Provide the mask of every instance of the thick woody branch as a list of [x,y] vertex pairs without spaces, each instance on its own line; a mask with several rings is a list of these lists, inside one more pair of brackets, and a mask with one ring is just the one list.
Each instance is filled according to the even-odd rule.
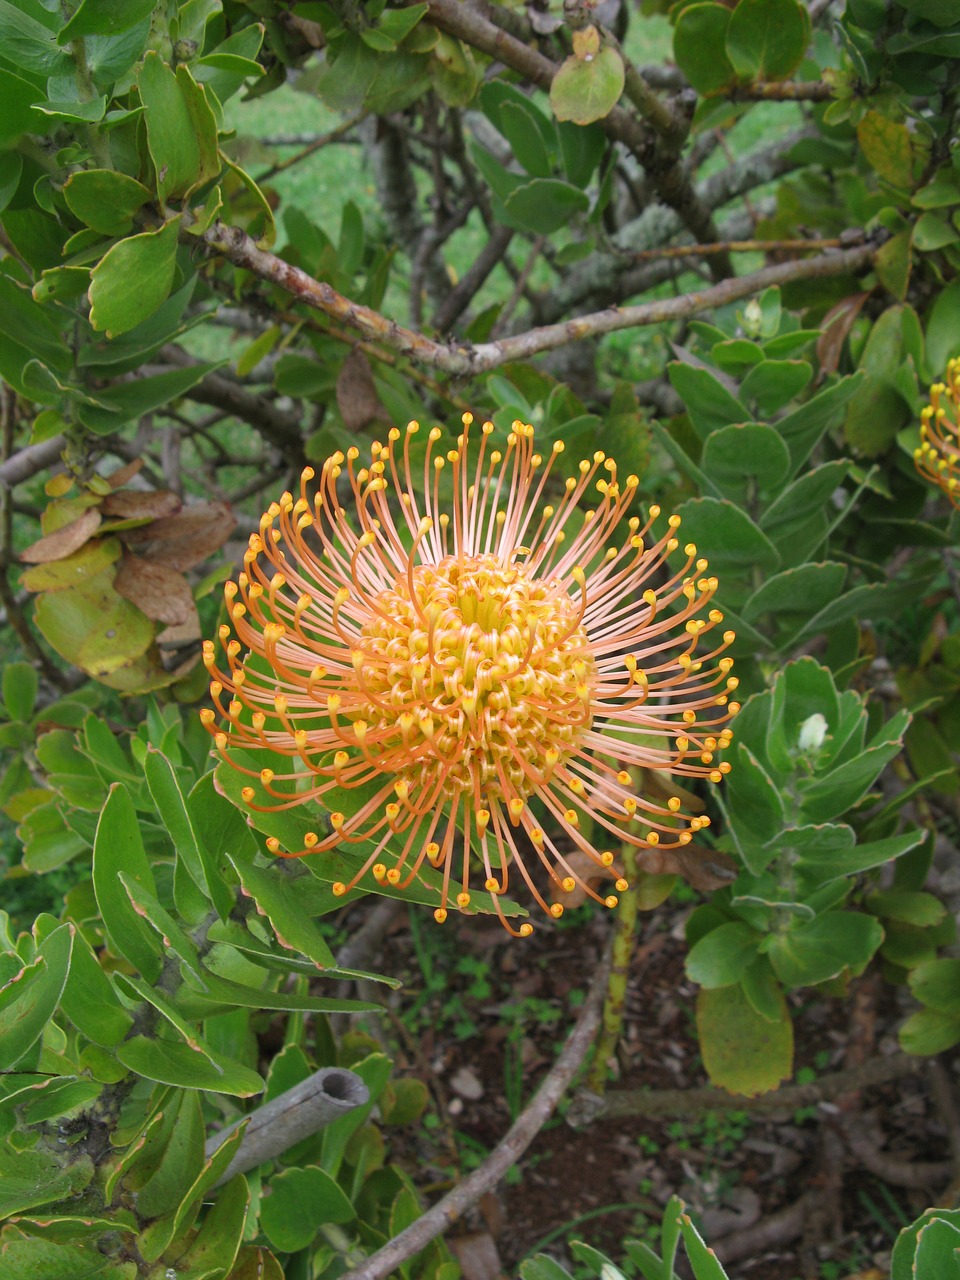
[[[266,397],[255,395],[238,383],[218,373],[209,373],[185,393],[188,399],[220,409],[254,426],[267,441],[282,451],[298,451],[302,448],[301,415],[299,409],[281,409]],[[172,345],[163,348],[162,357],[166,363],[183,367],[196,363],[184,350]]]
[[34,445],[29,445],[13,454],[0,465],[0,485],[13,487],[29,479],[57,461],[66,445],[66,437],[61,434]]
[[576,1111],[571,1107],[571,1118],[580,1124],[631,1116],[658,1117],[672,1115],[690,1115],[713,1110],[747,1110],[753,1114],[794,1110],[799,1107],[811,1106],[840,1097],[852,1090],[885,1084],[922,1072],[927,1065],[924,1059],[899,1053],[887,1058],[874,1058],[859,1066],[832,1073],[808,1084],[787,1086],[754,1098],[748,1098],[714,1088],[608,1091],[603,1098],[592,1100],[590,1095],[582,1095],[576,1099]]
[[[641,163],[660,199],[673,209],[698,240],[709,241],[717,238],[711,212],[698,197],[683,166],[651,124],[638,120],[624,108],[616,106],[600,123],[609,137],[623,144]],[[517,71],[532,83],[548,92],[558,67],[553,61],[505,31],[464,0],[429,0],[430,19],[437,26]],[[718,275],[725,274],[730,265],[721,259],[717,264]]]
[[483,344],[441,343],[395,323],[371,308],[345,298],[325,282],[317,281],[299,268],[260,248],[244,231],[217,222],[203,235],[208,247],[261,278],[284,289],[297,300],[353,328],[367,338],[449,374],[470,376],[485,373],[512,360],[527,358],[578,341],[630,328],[682,319],[749,296],[765,288],[803,279],[832,277],[865,268],[871,263],[875,247],[866,245],[773,266],[678,297],[621,308],[614,307]]
[[215,1186],[224,1184],[237,1173],[243,1173],[281,1154],[296,1143],[320,1131],[344,1115],[369,1101],[369,1091],[361,1078],[352,1071],[336,1068],[323,1068],[266,1104],[215,1134],[205,1144],[205,1155],[208,1159],[241,1124],[247,1124],[238,1150]]
[[609,973],[609,955],[598,968],[573,1030],[563,1050],[531,1101],[505,1136],[478,1168],[460,1182],[441,1200],[349,1274],[342,1280],[383,1280],[397,1270],[399,1266],[452,1226],[460,1216],[498,1183],[526,1150],[549,1118],[588,1054],[599,1026],[601,1008]]
[[801,82],[786,81],[735,87],[724,92],[721,96],[729,101],[802,101],[817,102],[828,101],[834,96],[834,90],[829,83],[821,81]]

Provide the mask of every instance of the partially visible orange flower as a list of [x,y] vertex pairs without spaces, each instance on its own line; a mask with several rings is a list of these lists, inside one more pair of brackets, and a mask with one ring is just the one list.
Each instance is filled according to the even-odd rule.
[[658,800],[635,794],[629,766],[718,781],[729,766],[715,760],[732,736],[725,723],[734,712],[730,630],[715,635],[723,614],[707,607],[718,586],[692,544],[676,573],[665,562],[678,547],[676,515],[659,538],[651,533],[660,508],[651,506],[648,519],[626,515],[639,487],[636,475],[619,481],[615,463],[598,451],[558,488],[559,501],[545,502],[561,443],[544,459],[535,451],[532,427],[515,422],[504,450],[491,447],[492,423],[476,427],[467,413],[455,449],[439,452],[440,429],[430,430],[423,462],[410,459],[417,422],[372,445],[370,464],[358,467],[359,450],[336,453],[323,464],[316,493],[307,492],[315,470],[304,469],[298,498],[287,492],[267,510],[245,556],[245,571],[224,589],[232,625],[221,628],[227,671],[218,670],[211,641],[204,646],[213,699],[227,725],[209,708],[201,714],[222,753],[232,745],[290,759],[286,773],[265,766],[258,779],[276,804],[261,806],[248,786],[243,799],[261,811],[324,803],[331,790],[365,788],[355,813],[332,812],[300,851],[267,846],[282,857],[320,854],[342,843],[375,841],[375,847],[341,895],[370,870],[380,883],[408,887],[426,860],[444,874],[439,922],[450,904],[468,908],[473,861],[506,929],[517,936],[498,903],[513,870],[545,911],[557,918],[564,908],[548,904],[531,870],[538,867],[559,897],[578,886],[612,907],[617,896],[599,897],[565,856],[574,848],[615,878],[609,842],[670,849],[687,844],[709,819],[683,814],[680,795]]
[[934,384],[930,391],[931,403],[921,411],[921,444],[914,452],[915,465],[923,477],[940,488],[955,507],[960,506],[960,480],[957,475],[960,470],[960,358],[948,361],[945,383]]

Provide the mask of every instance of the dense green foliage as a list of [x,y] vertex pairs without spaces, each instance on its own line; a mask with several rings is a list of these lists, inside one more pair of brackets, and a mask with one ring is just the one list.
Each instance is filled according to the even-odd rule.
[[[692,797],[710,818],[683,874],[713,859],[735,871],[693,909],[686,928],[703,1063],[712,1083],[752,1097],[793,1073],[793,993],[840,1000],[870,965],[913,1002],[900,1039],[909,1054],[935,1054],[960,1042],[960,972],[952,914],[928,884],[938,829],[956,840],[960,728],[960,627],[953,506],[913,468],[921,410],[960,343],[960,27],[952,0],[739,0],[735,3],[473,5],[467,0],[304,0],[0,0],[0,585],[6,626],[0,738],[9,913],[0,916],[0,1268],[8,1279],[336,1280],[420,1215],[420,1192],[392,1159],[383,1130],[417,1121],[427,1100],[367,1035],[332,1033],[327,1015],[380,1007],[331,995],[333,979],[393,980],[339,969],[332,943],[340,902],[332,887],[363,861],[352,851],[283,864],[264,851],[263,834],[293,848],[312,825],[297,809],[246,819],[240,773],[211,767],[200,644],[222,621],[220,594],[260,513],[309,464],[415,419],[442,424],[450,448],[463,410],[489,417],[502,436],[519,417],[571,461],[602,448],[710,559],[741,682],[729,781]],[[212,1194],[244,1134],[205,1155],[205,1136],[330,1065],[355,1070],[370,1101]],[[661,1260],[642,1242],[626,1248],[633,1271],[667,1280],[681,1236],[698,1280],[724,1274],[675,1199],[665,1212]],[[943,1210],[904,1232],[893,1254],[894,1280],[955,1264],[956,1211]],[[399,1267],[406,1280],[455,1280],[458,1265],[436,1239]],[[257,136],[286,112],[310,128],[299,140]],[[655,908],[675,878],[642,874],[638,903]],[[428,869],[403,897],[435,906],[442,878]],[[539,1256],[523,1264],[523,1280],[563,1280],[560,1265]],[[614,1264],[584,1247],[577,1260],[608,1278]]]

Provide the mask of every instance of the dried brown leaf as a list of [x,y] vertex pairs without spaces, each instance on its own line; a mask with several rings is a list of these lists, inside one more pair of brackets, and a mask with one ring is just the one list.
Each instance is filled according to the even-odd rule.
[[358,431],[377,421],[384,421],[388,416],[375,388],[371,366],[366,356],[359,348],[355,348],[346,358],[341,368],[336,385],[336,397],[339,410],[348,429]]
[[112,489],[117,490],[130,481],[142,468],[144,464],[143,458],[137,458],[114,471],[106,478]]
[[21,552],[20,560],[34,564],[47,563],[65,558],[78,550],[90,539],[102,522],[102,516],[98,507],[91,507],[75,519],[43,537]]
[[182,572],[202,562],[221,548],[234,530],[237,521],[227,503],[212,501],[186,507],[176,515],[156,520],[147,526],[127,531],[123,540],[129,545],[145,548],[143,555],[152,562]]
[[176,626],[186,623],[196,612],[191,589],[182,574],[168,567],[128,554],[122,561],[114,581],[115,590],[153,620]]
[[837,370],[844,344],[854,323],[870,294],[868,291],[847,296],[835,305],[826,315],[822,323],[822,331],[816,345],[817,358],[820,364],[820,380]]
[[182,501],[179,495],[169,490],[140,491],[136,490],[121,490],[106,496],[101,506],[104,515],[118,519],[157,519],[171,516],[181,509]]
[[449,1240],[450,1248],[460,1264],[464,1280],[499,1280],[503,1275],[503,1270],[496,1245],[491,1234],[484,1232],[457,1237]]

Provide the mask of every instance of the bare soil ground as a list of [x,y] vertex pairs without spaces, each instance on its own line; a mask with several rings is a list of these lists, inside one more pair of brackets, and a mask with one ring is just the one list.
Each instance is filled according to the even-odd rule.
[[[540,1134],[512,1175],[451,1238],[469,1280],[515,1275],[523,1258],[540,1249],[571,1266],[567,1243],[582,1238],[622,1263],[624,1237],[656,1239],[662,1208],[672,1193],[682,1195],[703,1234],[735,1277],[761,1276],[765,1280],[880,1280],[888,1275],[889,1253],[898,1230],[932,1203],[947,1204],[957,1185],[949,1154],[958,1147],[954,1072],[949,1062],[939,1064],[940,1088],[934,1088],[929,1063],[902,1080],[801,1109],[752,1117],[747,1100],[742,1110],[602,1121],[576,1131],[558,1114]],[[401,908],[384,938],[377,966],[404,979],[386,1033],[400,1073],[423,1078],[434,1101],[418,1130],[395,1131],[390,1150],[432,1199],[496,1145],[555,1058],[598,963],[610,920],[586,909],[561,928],[539,927],[531,938],[517,943],[486,922],[458,921],[437,929],[423,912],[414,920]],[[611,1089],[677,1089],[707,1084],[694,1031],[695,988],[684,980],[682,926],[688,908],[668,905],[646,919],[631,972],[624,1033]],[[896,989],[868,974],[841,1000],[812,995],[795,1003],[796,1079],[804,1081],[896,1051],[895,1030],[903,1015]]]

